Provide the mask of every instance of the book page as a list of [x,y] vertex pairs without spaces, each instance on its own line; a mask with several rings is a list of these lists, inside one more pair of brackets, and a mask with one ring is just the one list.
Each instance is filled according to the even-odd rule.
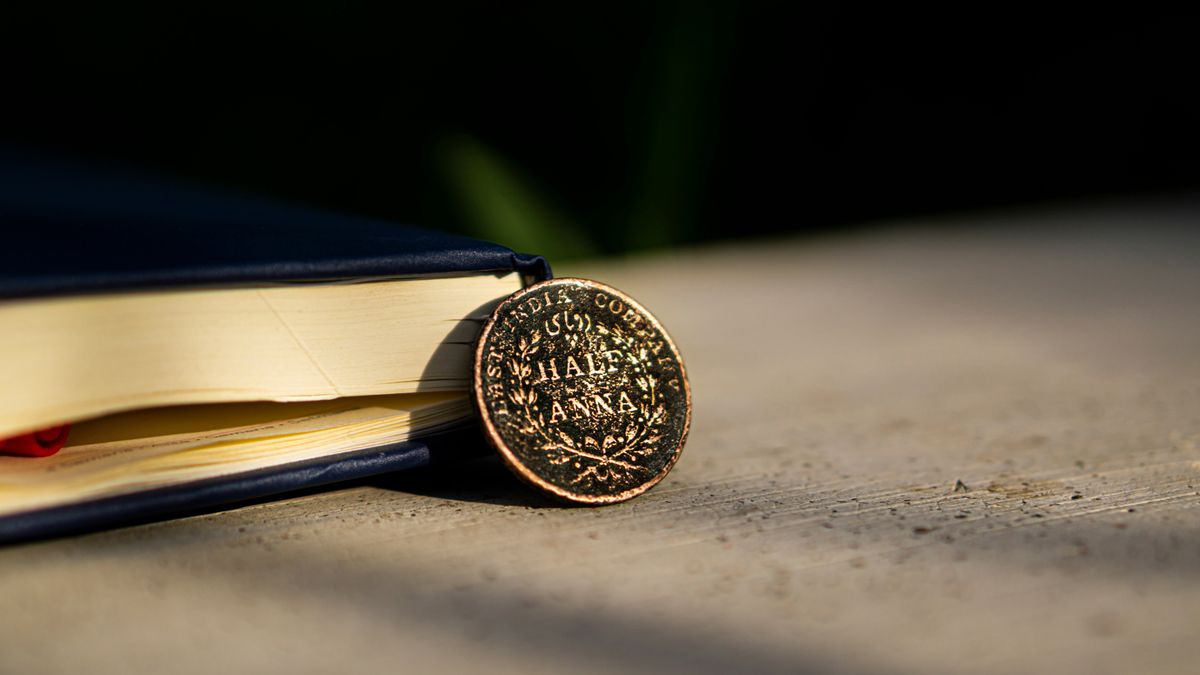
[[240,405],[190,406],[123,414],[80,425],[68,446],[55,456],[43,458],[0,457],[0,515],[177,484],[270,467],[394,443],[462,424],[471,415],[466,395],[450,393],[419,394],[353,398],[295,404],[265,403]]

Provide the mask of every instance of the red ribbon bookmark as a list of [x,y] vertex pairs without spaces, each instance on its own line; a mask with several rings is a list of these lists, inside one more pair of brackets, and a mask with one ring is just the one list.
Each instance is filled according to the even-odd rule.
[[7,439],[0,439],[0,454],[4,454],[35,457],[44,457],[54,455],[65,445],[69,432],[69,425],[63,425]]

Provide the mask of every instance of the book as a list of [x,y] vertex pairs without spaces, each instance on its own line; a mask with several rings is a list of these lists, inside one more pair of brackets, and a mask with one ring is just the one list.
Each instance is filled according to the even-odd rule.
[[166,180],[7,153],[0,155],[0,222],[9,250],[22,252],[0,266],[0,376],[0,440],[67,426],[64,447],[49,457],[0,456],[0,541],[47,535],[137,520],[431,463],[445,457],[485,452],[469,401],[471,348],[483,320],[500,299],[551,274],[546,260],[473,239],[186,186]]

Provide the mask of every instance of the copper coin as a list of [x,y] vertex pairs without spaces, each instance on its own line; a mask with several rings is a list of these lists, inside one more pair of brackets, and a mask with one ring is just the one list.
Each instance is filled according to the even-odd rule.
[[690,426],[691,400],[683,360],[664,328],[641,305],[619,291],[594,281],[562,277],[530,286],[501,301],[483,327],[475,352],[474,397],[487,436],[509,467],[523,480],[550,495],[573,502],[597,505],[623,501],[643,493],[661,480],[679,459]]

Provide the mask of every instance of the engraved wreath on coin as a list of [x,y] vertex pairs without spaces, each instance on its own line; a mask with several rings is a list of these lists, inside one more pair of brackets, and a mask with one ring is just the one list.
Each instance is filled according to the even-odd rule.
[[[633,378],[643,395],[635,404],[626,391],[620,391],[615,404],[610,393],[598,393],[594,388],[585,386],[574,396],[568,398],[566,407],[559,401],[551,401],[549,409],[550,420],[572,418],[613,411],[614,404],[621,412],[636,414],[623,426],[598,438],[583,431],[579,438],[560,426],[552,428],[547,424],[547,411],[538,408],[538,392],[533,386],[534,362],[538,369],[536,375],[546,379],[546,361],[533,361],[532,357],[540,352],[541,331],[535,329],[528,338],[519,338],[520,356],[509,361],[508,368],[516,385],[508,394],[512,403],[519,407],[520,412],[513,420],[519,432],[529,437],[545,451],[547,460],[551,465],[571,464],[578,472],[570,483],[614,481],[633,478],[632,472],[648,472],[650,468],[636,463],[638,457],[650,456],[661,437],[655,433],[665,417],[665,408],[656,399],[657,377],[646,372],[643,364],[648,356],[647,349],[617,329],[596,326],[597,332],[610,338],[614,348],[606,351],[618,360],[626,362],[637,375]],[[563,358],[566,374],[584,369],[572,355]],[[578,326],[590,323],[587,316],[569,315]],[[573,332],[567,336],[568,343],[578,342],[578,334]],[[589,375],[595,364],[585,355]],[[558,373],[552,370],[549,377],[553,378]],[[568,324],[563,330],[573,330]]]
[[478,345],[477,398],[494,441],[517,474],[560,496],[583,502],[619,501],[640,493],[662,478],[677,458],[687,431],[690,400],[682,364],[669,338],[648,313],[615,290],[581,280],[560,279],[532,287],[508,300],[497,311]]

